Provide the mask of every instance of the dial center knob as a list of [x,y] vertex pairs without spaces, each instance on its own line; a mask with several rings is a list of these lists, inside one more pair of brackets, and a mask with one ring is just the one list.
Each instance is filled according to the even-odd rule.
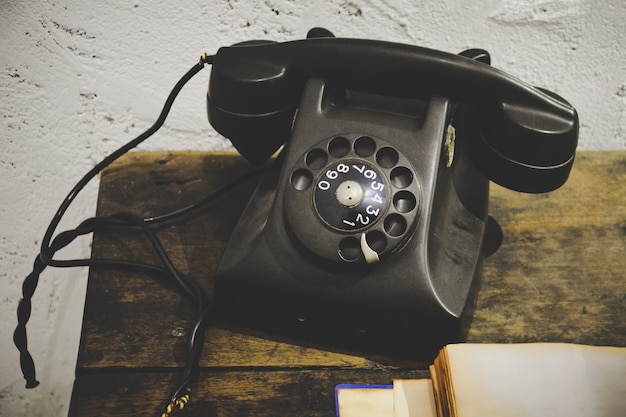
[[387,192],[388,185],[383,172],[369,161],[347,158],[338,161],[324,168],[317,177],[313,199],[313,203],[319,217],[330,226],[336,229],[349,232],[372,227],[378,219],[383,217],[388,205]]
[[337,201],[342,205],[349,208],[354,207],[358,205],[363,201],[364,195],[364,191],[362,187],[357,181],[348,180],[343,182],[337,187],[336,194]]

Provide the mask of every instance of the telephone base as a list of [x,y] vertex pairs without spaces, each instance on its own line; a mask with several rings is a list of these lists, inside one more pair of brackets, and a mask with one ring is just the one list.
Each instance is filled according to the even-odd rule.
[[[217,274],[214,287],[216,309],[221,319],[255,328],[325,344],[397,356],[431,359],[444,344],[463,340],[471,314],[482,260],[487,221],[488,181],[470,161],[465,147],[476,134],[471,109],[453,105],[444,99],[409,100],[346,92],[340,96],[321,79],[307,83],[290,142],[285,149],[282,162],[260,182],[232,235]],[[358,243],[362,236],[380,257],[372,262]],[[456,151],[451,155],[452,130],[456,136]],[[345,208],[353,196],[358,196],[356,205]],[[341,193],[355,184],[358,192]]]

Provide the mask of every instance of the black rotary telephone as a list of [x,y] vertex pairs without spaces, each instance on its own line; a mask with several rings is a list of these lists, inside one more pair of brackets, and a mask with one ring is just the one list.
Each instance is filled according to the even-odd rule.
[[[26,326],[31,314],[31,301],[41,274],[47,266],[128,268],[167,278],[197,306],[198,318],[189,333],[188,357],[182,380],[166,403],[164,416],[189,402],[190,387],[197,375],[205,325],[211,311],[197,282],[178,271],[161,246],[150,225],[187,213],[220,195],[220,189],[189,207],[156,217],[142,218],[130,212],[87,218],[75,228],[56,233],[59,223],[78,193],[104,168],[155,133],[163,124],[178,92],[206,64],[213,64],[208,93],[208,115],[213,128],[231,140],[239,152],[254,164],[264,162],[285,145],[257,186],[233,233],[215,277],[215,312],[225,320],[333,345],[431,360],[442,345],[462,339],[471,313],[486,242],[489,180],[521,192],[549,192],[565,183],[573,163],[578,133],[578,117],[574,108],[553,93],[530,86],[490,66],[488,52],[474,49],[454,55],[413,46],[367,40],[335,38],[325,29],[312,29],[305,40],[280,43],[253,41],[220,49],[215,56],[203,55],[174,87],[154,125],[95,165],[70,191],[48,225],[31,272],[24,280],[14,338],[27,388],[38,386],[33,358],[28,351]],[[108,227],[131,226],[142,230],[162,262],[158,265],[111,259],[57,259],[54,254],[80,236]]]
[[367,40],[335,38],[325,30],[311,30],[307,39],[281,43],[254,41],[220,49],[214,58],[208,94],[208,116],[215,129],[228,138],[244,157],[257,164],[267,159],[284,144],[276,169],[266,175],[252,196],[231,237],[215,281],[216,312],[228,321],[330,344],[401,355],[432,357],[443,344],[462,339],[471,311],[485,244],[489,180],[518,191],[535,193],[552,191],[565,183],[573,163],[578,134],[578,116],[574,108],[552,92],[532,87],[491,66],[487,51],[471,50],[455,55],[408,45]]

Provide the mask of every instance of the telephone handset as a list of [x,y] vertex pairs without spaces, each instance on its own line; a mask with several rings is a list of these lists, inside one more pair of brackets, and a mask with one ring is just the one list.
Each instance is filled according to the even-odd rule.
[[230,139],[239,152],[254,164],[268,159],[285,142],[279,165],[260,182],[234,231],[216,275],[215,300],[218,313],[227,320],[332,344],[394,354],[432,357],[443,344],[461,340],[470,316],[485,245],[489,180],[522,192],[547,192],[564,184],[572,167],[578,134],[578,118],[575,109],[557,95],[528,85],[489,65],[489,55],[483,50],[470,50],[454,55],[413,46],[377,41],[335,38],[327,33],[298,41],[277,43],[255,41],[220,49],[214,58],[207,100],[209,120],[216,130]]
[[476,103],[481,146],[488,155],[486,161],[494,163],[498,168],[487,169],[491,180],[521,191],[542,192],[557,188],[565,181],[571,168],[578,135],[578,117],[575,109],[553,93],[533,87],[479,60],[414,46],[377,41],[326,37],[279,43],[254,42],[219,49],[214,61],[208,95],[209,113],[213,126],[231,140],[243,156],[252,161],[258,162],[270,156],[290,136],[292,119],[301,99],[305,81],[314,78],[327,79],[346,89],[397,97],[422,98],[434,95],[446,97],[457,103]]

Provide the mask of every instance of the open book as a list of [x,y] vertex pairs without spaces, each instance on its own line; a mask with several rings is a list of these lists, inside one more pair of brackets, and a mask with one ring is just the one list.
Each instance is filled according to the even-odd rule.
[[409,380],[395,380],[392,385],[338,385],[335,390],[337,409],[337,417],[436,417],[433,389],[430,379],[413,379]]
[[[626,416],[626,348],[614,347],[601,347],[560,343],[530,343],[526,344],[456,344],[446,346],[439,354],[430,369],[432,379],[394,381],[391,386],[359,391],[353,387],[353,391],[337,392],[338,417],[419,417],[423,416],[456,417],[479,417],[487,416],[510,417],[553,417]],[[355,407],[342,407],[341,394],[357,404],[374,400],[379,407],[375,414],[367,413],[376,409],[370,404],[356,414],[349,414]]]

